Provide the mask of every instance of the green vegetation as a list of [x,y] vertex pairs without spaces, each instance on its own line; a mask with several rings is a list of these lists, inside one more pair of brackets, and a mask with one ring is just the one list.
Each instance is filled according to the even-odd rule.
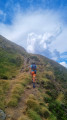
[[47,119],[50,115],[50,113],[48,109],[49,108],[47,108],[43,106],[42,108],[41,106],[40,113],[39,113],[41,117],[42,115],[42,117]]
[[24,88],[22,85],[18,84],[16,84],[12,92],[12,95],[10,101],[8,102],[8,106],[16,107],[18,104],[18,100],[19,102],[22,92],[23,94]]
[[9,89],[9,81],[1,80],[0,81],[0,109],[3,109],[4,110],[6,105],[5,98],[6,93]]
[[57,120],[56,115],[55,117],[52,113],[48,119],[49,120]]
[[17,45],[7,40],[1,36],[0,37],[0,78],[4,79],[8,79],[14,77],[12,76],[16,76],[17,72],[18,72],[17,69],[19,70],[21,66],[22,65],[23,65],[24,60],[23,55],[25,54],[26,56],[26,53],[24,49]]
[[0,78],[4,79],[8,79],[13,77],[11,76],[16,76],[17,72],[17,69],[20,69],[21,65],[22,63],[23,65],[23,57],[19,56],[21,55],[9,53],[8,52],[3,50],[4,49],[0,49]]
[[33,109],[35,111],[39,112],[40,108],[38,102],[36,100],[30,99],[28,100],[27,101],[27,105],[28,109]]
[[27,116],[23,115],[17,120],[32,120]]
[[31,54],[30,59],[37,61],[39,61],[38,57],[33,55],[33,57]]
[[27,74],[26,76],[24,73],[24,77],[23,75],[22,79],[19,80],[16,84],[12,90],[12,94],[10,100],[8,102],[8,106],[13,107],[19,106],[18,105],[18,103],[21,97],[21,93],[22,95],[27,84],[29,84],[30,80],[30,76]]
[[28,116],[33,120],[42,120],[38,114],[34,111],[30,109],[29,111],[28,109]]
[[61,120],[59,119],[63,120],[66,120],[67,118],[66,114],[65,105],[59,103],[55,101],[52,101],[49,105],[49,109],[57,118],[57,120]]

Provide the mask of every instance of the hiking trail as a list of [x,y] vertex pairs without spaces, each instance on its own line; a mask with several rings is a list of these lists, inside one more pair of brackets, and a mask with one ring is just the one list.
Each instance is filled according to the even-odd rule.
[[[38,85],[36,85],[36,88],[33,88],[33,85],[31,80],[31,83],[27,85],[28,86],[24,89],[24,93],[21,94],[21,97],[19,103],[18,101],[18,106],[16,107],[6,107],[5,111],[6,111],[7,116],[6,120],[18,120],[19,117],[23,115],[21,114],[24,114],[26,107],[27,107],[26,102],[29,97],[30,94],[33,94],[37,99],[38,97],[38,91],[39,93],[38,89]],[[8,92],[7,93],[6,98],[6,102],[8,102],[11,96],[12,92],[13,89],[16,84],[17,82],[18,84],[20,77],[21,79],[24,73],[19,73],[18,77],[17,77],[14,79],[10,81],[10,87]]]

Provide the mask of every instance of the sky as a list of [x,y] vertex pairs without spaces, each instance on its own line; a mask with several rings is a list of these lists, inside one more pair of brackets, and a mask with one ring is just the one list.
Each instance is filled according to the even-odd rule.
[[28,51],[26,52],[40,54],[45,56],[59,63],[65,67],[67,68],[67,0],[0,0],[0,35],[4,36],[5,37],[11,41],[17,43],[17,44],[22,46],[23,47]]

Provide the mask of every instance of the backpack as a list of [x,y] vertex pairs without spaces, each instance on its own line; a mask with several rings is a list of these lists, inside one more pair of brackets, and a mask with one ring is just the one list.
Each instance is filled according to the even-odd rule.
[[36,64],[32,64],[31,67],[32,70],[36,70]]

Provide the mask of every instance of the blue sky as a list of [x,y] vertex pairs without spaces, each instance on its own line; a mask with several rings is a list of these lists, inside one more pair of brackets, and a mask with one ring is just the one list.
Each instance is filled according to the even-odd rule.
[[8,0],[0,0],[0,34],[7,38],[8,39],[24,47],[28,52],[41,54],[45,56],[58,62],[64,66],[67,67],[67,0]]

